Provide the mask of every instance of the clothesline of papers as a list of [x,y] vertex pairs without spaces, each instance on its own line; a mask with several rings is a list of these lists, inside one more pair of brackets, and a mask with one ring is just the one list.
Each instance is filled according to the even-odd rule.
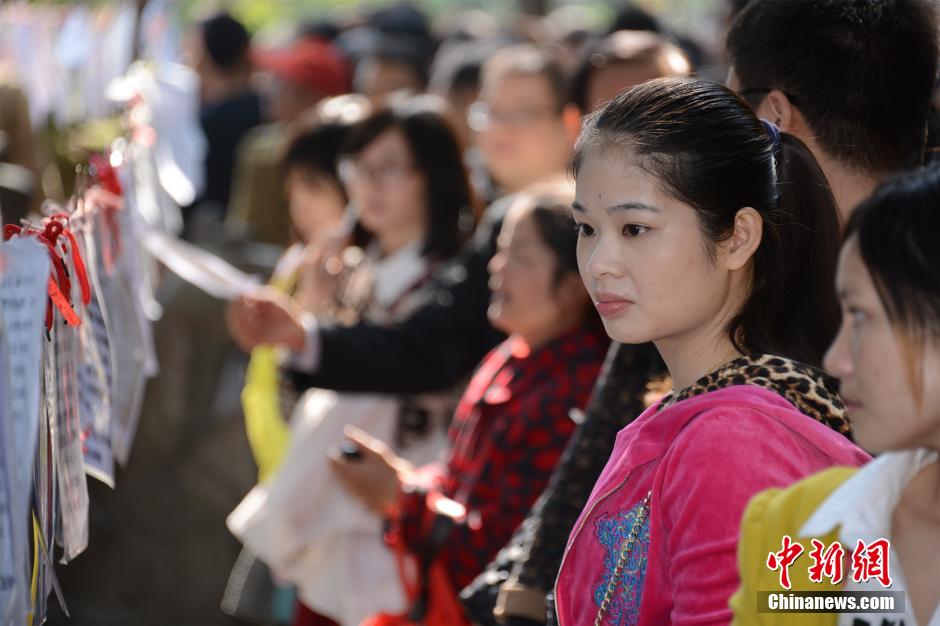
[[54,207],[42,222],[6,229],[0,248],[0,625],[42,624],[51,595],[66,609],[53,569],[54,547],[64,564],[81,554],[88,546],[88,476],[115,488],[115,464],[125,465],[129,460],[147,380],[159,373],[150,318],[157,261],[215,298],[230,299],[257,289],[260,280],[148,223],[146,203],[154,203],[155,188],[140,184],[153,174],[153,161],[135,161],[130,150],[110,163],[121,163],[115,170],[99,162],[99,185],[87,192],[72,213]]

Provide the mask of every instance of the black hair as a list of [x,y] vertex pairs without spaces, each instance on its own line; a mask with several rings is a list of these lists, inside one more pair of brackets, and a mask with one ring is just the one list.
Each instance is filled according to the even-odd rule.
[[743,93],[756,106],[771,88],[784,92],[801,112],[826,153],[861,172],[879,174],[922,164],[928,108],[937,73],[938,59],[937,24],[934,8],[925,0],[811,0],[801,1],[751,0],[735,19],[727,38],[727,48]]
[[227,12],[221,12],[199,23],[205,50],[215,65],[224,70],[232,70],[247,62],[250,43],[250,36],[244,26]]
[[303,169],[321,176],[325,176],[339,184],[338,163],[341,148],[348,134],[350,125],[337,121],[322,122],[316,121],[295,129],[294,133],[286,144],[281,157],[281,169],[284,174],[294,168]]
[[434,55],[429,41],[405,34],[388,34],[380,33],[376,35],[376,40],[363,58],[388,63],[404,66],[411,70],[422,89],[428,84],[428,60]]
[[730,236],[739,209],[752,206],[763,219],[762,239],[752,258],[752,279],[747,300],[729,325],[728,334],[737,349],[745,354],[771,353],[818,365],[838,327],[840,317],[834,287],[839,237],[838,213],[826,180],[806,146],[793,136],[783,132],[775,142],[747,104],[727,88],[705,80],[688,78],[663,78],[631,88],[585,120],[573,162],[575,174],[582,165],[586,151],[600,147],[631,149],[638,157],[638,165],[658,179],[665,192],[695,209],[711,255],[714,244]]
[[855,237],[863,261],[870,274],[889,319],[905,331],[920,338],[940,339],[940,248],[937,244],[937,234],[940,230],[940,166],[934,165],[915,172],[908,172],[889,179],[855,209],[845,229],[845,240]]
[[355,156],[387,130],[398,129],[403,133],[417,167],[426,176],[429,213],[429,227],[423,253],[434,258],[445,259],[453,255],[466,237],[461,225],[463,216],[471,215],[475,202],[462,157],[462,152],[457,134],[447,118],[446,103],[438,97],[425,95],[391,99],[385,108],[377,110],[353,128],[341,151]]
[[639,6],[631,2],[626,2],[617,13],[610,27],[609,34],[621,30],[647,31],[655,33],[660,33],[662,29],[656,17]]

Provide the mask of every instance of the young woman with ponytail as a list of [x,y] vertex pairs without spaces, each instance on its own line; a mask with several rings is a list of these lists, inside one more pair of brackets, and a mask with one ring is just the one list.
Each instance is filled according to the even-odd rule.
[[801,141],[758,119],[744,102],[723,86],[696,79],[660,79],[630,89],[586,119],[575,153],[576,200],[573,213],[579,229],[578,259],[582,277],[612,339],[631,344],[653,341],[671,374],[674,390],[619,433],[614,450],[569,538],[556,586],[558,624],[726,624],[732,616],[727,602],[738,583],[735,555],[740,517],[749,498],[765,488],[786,485],[833,464],[860,466],[868,457],[847,439],[848,425],[832,379],[816,369],[840,322],[833,282],[839,241],[837,212],[823,174]]

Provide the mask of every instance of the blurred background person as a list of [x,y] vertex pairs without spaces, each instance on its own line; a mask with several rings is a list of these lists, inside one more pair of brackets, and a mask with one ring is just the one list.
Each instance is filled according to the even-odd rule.
[[0,209],[3,224],[19,224],[30,212],[37,213],[43,198],[40,171],[36,155],[36,145],[31,123],[27,96],[18,82],[13,68],[0,63]]
[[[366,319],[378,324],[393,324],[429,296],[425,286],[436,267],[451,257],[467,234],[460,231],[460,215],[473,203],[456,135],[448,122],[443,101],[431,96],[399,97],[355,125],[343,145],[342,176],[362,230],[370,238],[364,250],[352,247],[338,254],[313,242],[300,273],[296,305],[347,324]],[[340,490],[326,467],[328,448],[343,440],[343,427],[352,424],[368,430],[409,461],[422,465],[434,459],[444,446],[446,430],[458,396],[453,390],[417,396],[383,396],[308,390],[291,421],[292,441],[281,470],[272,477],[267,508],[239,524],[238,534],[282,577],[297,584],[301,600],[322,617],[355,626],[370,613],[404,606],[394,560],[381,543],[381,527]],[[252,312],[233,307],[229,321],[236,339],[241,317]],[[258,496],[253,493],[245,501],[250,511],[257,506]],[[297,552],[285,560],[283,546],[287,542]],[[334,261],[346,267],[330,269]],[[362,585],[370,590],[364,597]]]
[[495,190],[491,192],[490,200],[502,193],[512,193],[565,172],[573,143],[578,131],[579,112],[568,104],[565,76],[561,68],[548,52],[531,45],[520,45],[501,50],[488,59],[483,68],[479,100],[470,107],[468,121],[471,128],[477,133],[475,141]]
[[324,98],[346,93],[349,88],[349,67],[339,50],[330,43],[313,36],[302,36],[284,48],[257,52],[254,57],[258,67],[267,77],[266,111],[271,122],[248,131],[237,147],[235,158],[235,174],[231,194],[231,206],[225,223],[229,235],[277,245],[286,245],[289,236],[287,204],[279,179],[278,160],[291,126],[309,112]]
[[587,45],[570,79],[571,101],[585,114],[594,110],[628,88],[655,78],[677,76],[688,76],[691,72],[691,64],[680,48],[655,33],[642,31],[617,31],[594,43]]
[[[339,153],[352,125],[367,116],[369,105],[352,95],[323,100],[317,110],[309,112],[293,128],[280,157],[279,174],[288,203],[292,244],[278,261],[269,284],[288,294],[295,294],[306,247],[332,229],[340,227],[346,209],[347,197],[338,172]],[[259,347],[252,350],[241,395],[246,434],[258,472],[258,481],[262,484],[269,482],[281,463],[289,443],[289,422],[299,398],[280,370],[276,350],[269,347]],[[263,562],[248,550],[243,550],[230,577],[221,608],[228,614],[254,622],[288,624],[293,622],[295,603],[278,601],[290,591],[272,578]]]
[[236,147],[246,132],[262,123],[261,98],[252,85],[251,38],[243,25],[228,13],[220,13],[201,22],[190,40],[190,62],[199,77],[202,106],[200,121],[208,143],[205,164],[205,186],[202,194],[191,205],[183,210],[184,221],[188,230],[197,211],[203,212],[217,220],[225,215],[230,199]]

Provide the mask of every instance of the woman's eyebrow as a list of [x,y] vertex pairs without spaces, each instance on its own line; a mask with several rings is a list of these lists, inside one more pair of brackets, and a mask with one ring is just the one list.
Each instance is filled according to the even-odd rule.
[[[608,207],[606,210],[608,214],[612,214],[616,212],[634,209],[648,211],[656,213],[662,213],[662,210],[656,207],[640,202],[627,202]],[[573,210],[579,212],[587,212],[587,209],[583,205],[576,201],[571,204]]]
[[639,202],[628,202],[608,207],[607,211],[610,215],[616,212],[634,209],[642,210],[657,213],[662,213],[662,210],[657,207]]

